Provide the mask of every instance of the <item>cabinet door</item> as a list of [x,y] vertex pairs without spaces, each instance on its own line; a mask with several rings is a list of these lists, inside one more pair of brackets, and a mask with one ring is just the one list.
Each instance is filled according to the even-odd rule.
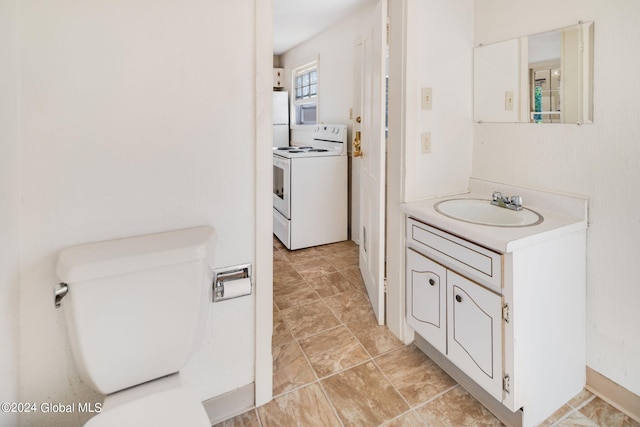
[[500,296],[451,271],[447,271],[448,315],[448,344],[449,358],[463,371],[497,399],[502,402],[502,301]]
[[406,270],[407,286],[406,292],[407,322],[414,328],[416,332],[442,353],[446,355],[446,272],[445,268],[411,249],[407,249]]

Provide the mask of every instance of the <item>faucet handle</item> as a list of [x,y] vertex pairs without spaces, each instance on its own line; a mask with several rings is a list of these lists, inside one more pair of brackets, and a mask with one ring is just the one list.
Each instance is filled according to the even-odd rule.
[[520,196],[511,196],[510,201],[511,204],[517,207],[522,207],[523,201],[522,197]]
[[502,200],[503,197],[501,193],[497,191],[494,191],[492,195],[492,201],[497,201]]

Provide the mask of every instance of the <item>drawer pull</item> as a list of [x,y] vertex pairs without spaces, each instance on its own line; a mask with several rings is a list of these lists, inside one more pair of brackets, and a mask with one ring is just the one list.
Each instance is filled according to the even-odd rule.
[[429,279],[429,284],[432,286],[436,285],[435,284],[435,283],[434,279],[430,278],[432,279]]
[[456,301],[458,302],[462,302],[462,299],[461,294],[460,296],[459,294],[455,296]]

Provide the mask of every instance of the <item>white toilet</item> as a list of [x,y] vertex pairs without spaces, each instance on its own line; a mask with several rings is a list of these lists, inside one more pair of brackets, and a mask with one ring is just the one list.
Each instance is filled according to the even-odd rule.
[[92,243],[66,248],[60,252],[57,265],[57,274],[69,291],[62,301],[76,365],[83,381],[106,396],[101,412],[86,423],[86,427],[168,426],[210,427],[210,421],[198,396],[181,383],[179,372],[184,366],[192,349],[209,278],[207,256],[208,244],[214,230],[205,226],[131,238]]

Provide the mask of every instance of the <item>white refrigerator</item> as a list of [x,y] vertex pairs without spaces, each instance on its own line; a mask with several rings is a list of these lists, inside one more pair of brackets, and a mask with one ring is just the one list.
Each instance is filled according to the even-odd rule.
[[273,108],[272,112],[273,132],[273,147],[289,146],[289,105],[288,92],[282,91],[273,91]]

